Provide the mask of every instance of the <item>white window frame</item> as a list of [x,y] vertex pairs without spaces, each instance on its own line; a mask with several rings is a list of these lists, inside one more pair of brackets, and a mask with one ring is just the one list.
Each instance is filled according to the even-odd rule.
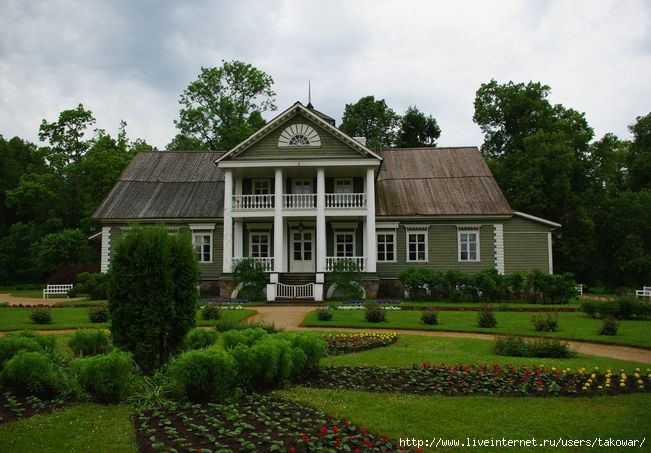
[[[249,251],[248,256],[252,258],[271,258],[271,248],[270,235],[268,231],[249,231]],[[263,257],[264,256],[253,257],[253,235],[263,236],[267,236],[267,256]]]
[[[271,181],[270,179],[266,179],[262,178],[264,179],[252,179],[251,192],[254,195],[267,195],[271,194]],[[256,183],[259,183],[266,184],[266,193],[256,193]]]
[[[192,235],[192,243],[195,255],[199,254],[199,263],[205,264],[209,264],[213,263],[213,233],[211,230],[201,231],[197,230],[193,230]],[[204,256],[203,245],[204,247],[203,238],[208,236],[209,240],[209,261],[204,261]],[[200,243],[201,249],[199,252],[196,249],[197,244],[196,241],[198,237],[202,239],[201,245]]]
[[[305,186],[304,182],[309,182],[309,184],[310,192],[307,194],[314,194],[314,188],[313,179],[311,178],[292,178],[291,183],[291,194],[296,194],[298,193],[294,192],[296,185],[295,187],[296,182],[300,182],[299,181],[303,183],[303,187]],[[305,192],[301,192],[300,194],[305,194]]]
[[[354,229],[350,230],[346,229],[340,229],[338,230],[334,230],[334,256],[338,258],[351,258],[357,256],[356,251],[357,250],[356,245],[356,230]],[[339,256],[337,248],[338,242],[338,235],[343,235],[346,234],[350,234],[352,237],[352,256]]]
[[[395,230],[387,230],[383,231],[376,231],[376,261],[379,263],[390,263],[397,262],[397,236]],[[384,251],[385,259],[380,259],[379,254],[379,246],[380,244],[379,235],[390,236],[392,237],[393,251],[393,259],[391,260],[386,259],[387,254],[386,247],[387,242],[384,240],[385,249]]]
[[[406,226],[406,262],[415,263],[425,263],[429,262],[429,256],[428,251],[429,245],[428,230],[429,226],[419,226],[417,227],[413,226],[410,228]],[[411,235],[417,235],[422,233],[424,236],[424,255],[425,255],[423,260],[417,259],[414,260],[410,259],[410,252],[409,248]],[[418,249],[416,249],[416,256],[418,259]]]
[[[354,193],[354,182],[352,177],[347,177],[343,178],[334,178],[334,193]],[[336,189],[338,189],[338,183],[341,185],[345,185],[340,183],[346,183],[350,188],[350,192],[340,192]]]
[[[458,258],[458,262],[462,263],[473,262],[480,262],[480,227],[466,227],[464,228],[458,228],[457,231]],[[468,259],[462,259],[461,253],[462,253],[461,247],[462,243],[461,236],[463,234],[475,234],[476,238],[476,259],[470,259],[470,250],[469,246],[471,242],[470,240],[466,241],[468,245]]]

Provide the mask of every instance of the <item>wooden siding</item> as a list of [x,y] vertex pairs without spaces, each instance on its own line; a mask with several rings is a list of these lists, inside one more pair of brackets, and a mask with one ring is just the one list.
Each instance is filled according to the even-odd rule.
[[[227,158],[229,160],[265,160],[288,159],[309,159],[332,158],[364,158],[362,154],[345,143],[324,130],[323,128],[300,114],[298,114],[281,125],[270,133],[236,156]],[[307,124],[316,130],[320,137],[321,141],[321,147],[288,147],[278,148],[278,140],[283,130],[293,124]]]
[[534,269],[538,269],[547,274],[549,270],[548,241],[548,233],[552,230],[548,226],[521,218],[514,217],[509,220],[504,222],[504,252],[505,272],[508,274],[519,271],[530,271]]
[[[458,262],[458,240],[456,224],[435,222],[423,220],[419,221],[401,222],[399,227],[396,231],[397,251],[397,261],[392,263],[377,262],[377,273],[382,278],[396,278],[398,273],[402,270],[411,267],[422,267],[439,271],[446,271],[450,269],[455,269],[472,274],[495,267],[494,246],[494,229],[493,224],[483,224],[480,228],[480,262]],[[407,262],[406,230],[404,226],[410,224],[431,225],[428,231],[428,261],[423,263],[413,262]],[[464,224],[459,221],[459,225]]]

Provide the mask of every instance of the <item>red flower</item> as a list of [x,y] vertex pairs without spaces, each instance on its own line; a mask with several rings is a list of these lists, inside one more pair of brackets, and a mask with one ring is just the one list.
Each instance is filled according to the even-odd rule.
[[367,439],[366,440],[365,438],[364,443],[367,448],[372,448],[373,445],[371,441]]
[[367,431],[365,427],[362,427],[361,430],[361,434],[365,436],[367,435]]
[[309,442],[310,438],[308,435],[303,435],[303,440],[305,443]]
[[325,436],[329,433],[328,432],[327,428],[324,427],[320,429],[320,434],[321,436]]
[[289,453],[295,453],[296,450],[295,447],[290,447],[289,451],[291,452]]
[[336,445],[339,446],[340,446],[342,442],[341,441],[338,437],[335,441]]
[[417,453],[422,453],[422,448],[418,448],[417,451]]
[[344,424],[347,428],[348,427],[350,426],[350,422],[349,421],[345,421]]
[[333,426],[332,429],[333,433],[337,434],[341,431],[335,426]]
[[357,448],[353,450],[353,453],[360,453],[359,448],[358,450]]
[[382,443],[386,443],[388,440],[388,436],[386,435],[384,436],[383,437],[381,441]]

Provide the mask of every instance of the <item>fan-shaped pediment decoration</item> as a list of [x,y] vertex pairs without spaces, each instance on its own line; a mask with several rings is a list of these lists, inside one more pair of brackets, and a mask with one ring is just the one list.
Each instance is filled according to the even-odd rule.
[[279,138],[278,143],[278,147],[321,147],[321,142],[319,134],[310,126],[306,124],[293,124],[284,129]]

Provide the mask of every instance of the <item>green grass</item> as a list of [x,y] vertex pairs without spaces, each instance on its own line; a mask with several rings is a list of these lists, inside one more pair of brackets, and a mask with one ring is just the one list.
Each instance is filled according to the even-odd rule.
[[[89,308],[61,308],[51,309],[53,321],[51,324],[34,324],[29,317],[31,309],[27,308],[0,308],[0,331],[29,330],[46,330],[108,327],[109,323],[91,323],[88,318],[88,314]],[[222,318],[231,320],[240,321],[255,313],[254,310],[224,310],[222,313]],[[205,321],[201,320],[199,311],[197,311],[197,324],[201,326],[208,326],[213,325],[216,321]]]
[[470,364],[498,364],[503,365],[507,363],[530,365],[534,364],[543,365],[547,368],[555,367],[559,369],[570,368],[574,369],[583,368],[591,370],[596,366],[603,370],[610,369],[617,370],[624,369],[631,372],[636,368],[647,369],[650,365],[644,363],[620,360],[604,357],[581,354],[569,359],[542,359],[500,356],[494,353],[494,341],[474,339],[460,339],[440,337],[429,337],[414,335],[399,334],[397,343],[388,347],[378,348],[361,352],[325,358],[321,361],[321,365],[353,366],[409,367],[414,364],[419,365],[426,361],[436,364],[443,362],[451,364],[459,363]]
[[[624,395],[615,397],[577,398],[504,398],[482,397],[436,397],[373,393],[339,390],[323,390],[295,387],[276,393],[314,407],[329,414],[364,426],[371,431],[387,435],[394,439],[405,438],[427,439],[438,438],[464,441],[468,438],[544,439],[592,439],[596,438],[631,439],[646,439],[645,446],[647,450],[651,428],[648,419],[648,408],[651,403],[651,394]],[[458,446],[449,448],[423,449],[429,451],[460,451]],[[481,447],[481,451],[504,451],[504,448]],[[530,451],[534,449],[515,447],[507,451]],[[558,449],[539,447],[534,451],[558,451]],[[588,451],[584,448],[577,451]]]
[[[537,336],[543,335],[533,329],[532,320],[533,313],[497,312],[496,317],[498,324],[496,328],[481,328],[477,326],[477,312],[439,312],[439,325],[433,326],[423,325],[420,319],[421,311],[388,311],[386,323],[370,323],[365,320],[363,311],[332,311],[333,315],[332,321],[319,321],[315,312],[310,312],[302,322],[302,326],[319,327],[347,327],[430,330],[476,332],[494,334],[511,334]],[[543,334],[560,338],[630,345],[651,348],[651,321],[620,321],[618,336],[601,336],[597,334],[597,329],[601,324],[601,320],[588,318],[584,313],[559,313],[559,331]]]
[[[414,301],[404,300],[399,304],[386,304],[388,305],[424,307],[434,306],[441,307],[478,307],[482,304],[478,302],[463,302],[441,301]],[[577,308],[581,306],[581,300],[573,299],[567,304],[551,304],[547,305],[541,304],[524,303],[517,301],[507,301],[495,302],[494,305],[517,308],[562,308],[566,307]],[[330,300],[326,302],[338,304],[342,301]],[[362,303],[364,306],[366,303]]]
[[86,404],[77,404],[50,414],[37,415],[29,419],[14,421],[0,427],[0,444],[4,452],[58,452],[137,452],[134,427],[131,422],[131,407],[125,406]]
[[54,305],[59,306],[67,306],[72,307],[82,305],[96,305],[101,304],[105,305],[109,302],[106,300],[88,300],[90,299],[74,300],[64,299],[56,302]]

